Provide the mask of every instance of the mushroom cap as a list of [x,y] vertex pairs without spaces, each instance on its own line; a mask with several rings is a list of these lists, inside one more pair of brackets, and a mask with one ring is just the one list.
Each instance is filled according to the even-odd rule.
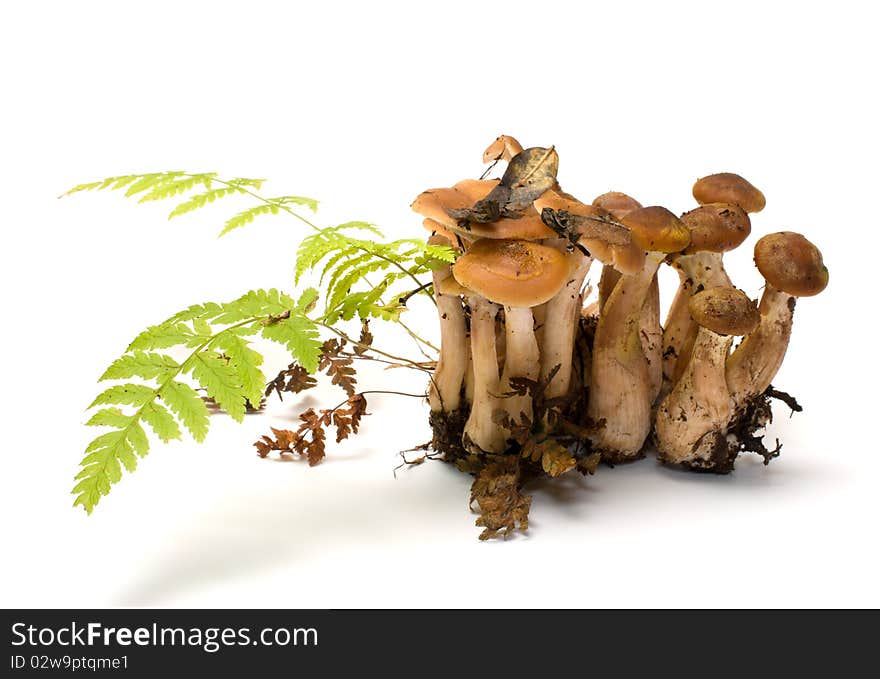
[[487,196],[498,183],[498,180],[477,180],[467,179],[456,183],[453,187],[432,189],[424,192],[418,196],[411,206],[414,211],[443,225],[446,229],[470,238],[518,238],[531,240],[556,237],[555,233],[541,221],[540,213],[531,208],[525,211],[520,219],[504,218],[488,223],[469,223],[466,227],[460,226],[458,220],[448,215],[446,210],[468,208]]
[[734,173],[718,173],[701,178],[694,184],[692,192],[695,199],[702,205],[712,203],[732,203],[738,205],[747,212],[751,213],[761,211],[765,206],[765,198],[762,192],[741,176]]
[[[431,239],[435,235],[442,237],[446,242],[441,244],[447,244],[459,250],[459,247],[454,233],[448,229],[442,224],[430,218],[425,218],[422,223],[423,227],[432,234]],[[432,243],[430,237],[428,243]]]
[[752,332],[760,322],[760,314],[754,302],[742,291],[730,286],[707,288],[692,296],[687,305],[691,316],[697,324],[717,334],[740,336]]
[[681,216],[681,220],[691,231],[691,244],[683,250],[683,254],[691,254],[702,251],[725,252],[737,247],[750,235],[751,225],[747,212],[737,205],[725,203],[710,203],[685,213]]
[[797,297],[808,297],[820,293],[828,284],[829,274],[819,249],[802,235],[794,232],[778,232],[764,236],[756,243],[754,251],[754,261],[761,274],[770,285],[787,294]]
[[612,191],[603,194],[597,197],[593,200],[592,205],[603,209],[612,215],[616,219],[621,219],[634,210],[644,207],[638,201],[626,194],[621,192]]
[[500,135],[486,148],[483,154],[483,162],[488,163],[499,159],[508,161],[523,150],[522,145],[514,138],[508,135]]
[[666,208],[658,206],[651,206],[633,210],[620,221],[631,230],[633,240],[642,250],[667,253],[681,252],[690,242],[690,231],[677,217]]
[[533,307],[548,301],[562,288],[569,276],[569,265],[563,253],[553,248],[527,241],[510,239],[484,239],[478,241],[453,264],[453,275],[459,284],[482,295],[491,301],[515,307]]
[[454,277],[450,270],[450,275],[438,277],[440,278],[435,284],[435,293],[452,296],[466,295],[471,293],[472,291],[461,285]]

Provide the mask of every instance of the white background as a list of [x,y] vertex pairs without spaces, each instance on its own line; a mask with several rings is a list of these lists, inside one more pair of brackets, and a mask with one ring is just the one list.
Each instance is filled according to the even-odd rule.
[[[878,140],[876,17],[869,3],[457,3],[154,2],[5,2],[0,14],[0,184],[2,325],[2,545],[0,603],[4,606],[879,606],[876,291]],[[83,426],[98,376],[139,330],[194,302],[231,299],[249,288],[292,285],[292,256],[303,228],[279,215],[217,240],[219,226],[238,204],[167,222],[167,205],[140,206],[115,194],[55,198],[72,184],[121,173],[178,169],[270,178],[266,194],[296,193],[321,199],[320,223],[369,219],[395,237],[422,232],[408,205],[421,190],[481,173],[481,150],[501,132],[514,135],[527,145],[557,145],[563,186],[586,200],[613,188],[679,212],[690,209],[692,181],[716,170],[740,172],[765,191],[768,207],[753,219],[753,239],[727,259],[736,283],[757,297],[761,283],[750,262],[755,237],[781,228],[801,231],[821,246],[832,277],[826,293],[798,303],[793,343],[776,385],[797,395],[807,411],[791,419],[781,405],[768,437],[784,439],[783,456],[767,468],[747,457],[729,477],[689,475],[660,468],[652,459],[537,489],[528,536],[480,544],[466,502],[470,479],[436,462],[393,474],[397,451],[427,439],[426,408],[413,399],[373,398],[362,436],[335,448],[319,467],[257,459],[250,444],[272,424],[290,422],[303,407],[338,401],[332,388],[300,401],[291,398],[240,426],[218,416],[206,443],[156,444],[134,474],[126,476],[90,517],[71,507],[70,487],[82,450],[96,432]],[[365,372],[363,386],[421,390],[420,376]],[[434,333],[430,314],[415,322]],[[285,363],[276,351],[267,373]]]

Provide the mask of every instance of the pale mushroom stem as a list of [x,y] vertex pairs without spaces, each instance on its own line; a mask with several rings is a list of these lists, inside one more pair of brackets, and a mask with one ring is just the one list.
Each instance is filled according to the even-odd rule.
[[[511,392],[510,378],[521,377],[537,381],[540,370],[540,357],[538,345],[534,330],[534,321],[531,308],[505,306],[506,355],[501,384],[501,393]],[[533,413],[531,394],[505,396],[504,408],[515,422],[519,422],[523,413],[530,421]]]
[[605,425],[597,430],[593,438],[594,445],[611,457],[631,458],[639,453],[650,431],[652,401],[647,362],[641,346],[640,329],[643,304],[658,268],[665,256],[661,253],[649,252],[642,272],[622,277],[606,303],[598,322],[594,339],[588,416],[595,422],[605,420]]
[[600,316],[608,299],[611,295],[617,283],[620,279],[622,275],[619,271],[609,264],[603,266],[598,288],[598,309]]
[[[440,325],[441,339],[439,356],[429,392],[429,402],[432,411],[454,412],[460,405],[462,386],[467,368],[467,342],[466,321],[461,299],[457,296],[437,293],[436,298]],[[436,287],[439,275],[436,271],[434,277]]]
[[[662,376],[663,349],[662,336],[663,330],[660,324],[659,280],[656,272],[645,299],[640,320],[640,340],[648,365],[649,380],[653,401],[660,393],[663,381]],[[598,308],[600,313],[622,275],[612,266],[606,265],[603,270],[599,285],[599,297]]]
[[[469,295],[469,301],[471,312],[471,347],[474,375],[473,387],[474,391],[470,414],[464,428],[465,447],[474,453],[484,452],[499,453],[504,452],[505,440],[502,431],[494,420],[494,412],[500,405],[498,397],[500,383],[495,340],[495,317],[499,307],[479,295]],[[479,449],[474,451],[473,445]]]
[[695,466],[708,466],[720,437],[725,435],[725,429],[733,414],[733,403],[728,391],[725,376],[725,363],[734,337],[720,335],[705,328],[700,328],[697,335],[687,367],[673,389],[658,408],[655,423],[655,434],[658,450],[664,461],[674,464],[686,463]]
[[759,305],[760,323],[756,329],[745,337],[727,361],[726,372],[728,388],[737,408],[743,407],[750,398],[762,393],[767,389],[781,366],[790,341],[796,298],[779,290],[767,283]]
[[658,274],[655,273],[644,302],[640,321],[640,340],[648,365],[648,372],[652,403],[661,392],[663,376],[662,369],[662,338],[663,330],[660,324],[660,307]]
[[[545,306],[541,336],[541,379],[546,379],[556,366],[560,366],[558,371],[548,385],[545,392],[545,398],[563,397],[568,394],[571,385],[574,345],[580,316],[581,298],[581,288],[592,263],[592,257],[583,255],[578,249],[566,254],[571,273],[563,288]],[[565,251],[565,246],[560,240],[551,245],[561,251]]]
[[[715,287],[730,287],[732,283],[723,266],[721,253],[709,252],[698,252],[677,257],[673,266],[679,271],[680,284],[669,310],[663,329],[662,345],[662,366],[663,376],[670,386],[674,385],[674,379],[678,358],[684,354],[684,349],[689,337],[696,333],[695,324],[689,313],[688,304],[692,296],[701,289]],[[685,365],[688,359],[686,355],[681,360]]]

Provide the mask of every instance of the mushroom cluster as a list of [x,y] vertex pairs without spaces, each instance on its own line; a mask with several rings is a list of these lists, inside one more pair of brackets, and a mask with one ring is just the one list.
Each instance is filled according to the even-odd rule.
[[[557,179],[559,159],[554,147],[523,148],[514,138],[502,135],[484,151],[484,163],[508,162],[501,179],[465,179],[450,187],[426,190],[412,203],[433,243],[451,246],[458,254],[454,264],[435,269],[433,281],[441,332],[440,353],[429,389],[433,445],[446,459],[479,461],[530,453],[552,440],[570,452],[573,467],[598,457],[611,464],[637,459],[652,447],[661,462],[693,470],[727,473],[741,450],[755,450],[753,433],[768,422],[767,398],[789,343],[796,297],[817,295],[828,283],[828,273],[818,249],[800,234],[784,231],[763,236],[755,246],[755,262],[766,283],[759,305],[733,285],[722,263],[723,253],[741,245],[751,233],[750,215],[764,208],[764,194],[740,176],[726,172],[698,179],[692,190],[698,206],[678,217],[663,206],[644,206],[626,194],[610,191],[585,204],[561,188]],[[663,322],[657,272],[665,264],[680,275],[680,285]],[[585,283],[596,259],[600,265],[595,302],[585,303],[591,287]]]

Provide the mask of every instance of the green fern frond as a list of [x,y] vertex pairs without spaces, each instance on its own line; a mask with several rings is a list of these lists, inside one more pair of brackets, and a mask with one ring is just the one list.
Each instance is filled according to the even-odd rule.
[[[299,364],[312,372],[316,370],[321,348],[316,324],[308,316],[318,292],[310,288],[297,300],[275,289],[251,291],[230,302],[193,305],[139,334],[121,357],[114,361],[102,375],[100,380],[130,380],[109,387],[95,398],[88,409],[96,409],[87,422],[92,426],[109,427],[111,431],[99,435],[87,446],[73,492],[76,496],[74,504],[84,507],[89,514],[101,499],[122,476],[122,469],[134,471],[138,457],[149,453],[149,440],[143,425],[148,425],[157,439],[164,442],[181,438],[185,429],[197,442],[205,439],[209,425],[208,409],[195,388],[181,379],[188,376],[236,420],[243,420],[247,403],[259,406],[266,379],[260,368],[264,358],[246,338],[259,334],[288,348]],[[185,361],[178,362],[164,351],[181,348],[192,349]]]
[[253,190],[260,190],[265,180],[252,178],[236,177],[228,179],[220,178],[217,172],[193,173],[182,171],[166,171],[142,174],[121,175],[75,186],[62,195],[69,195],[84,191],[125,189],[125,197],[137,197],[140,203],[171,199],[201,188],[202,192],[190,196],[175,206],[168,215],[169,219],[192,212],[216,201],[234,195],[248,195],[259,200],[260,204],[243,210],[226,221],[220,236],[250,223],[259,215],[276,214],[282,210],[292,212],[291,206],[304,207],[314,212],[318,207],[318,201],[308,197],[289,195],[267,198],[255,194]]

